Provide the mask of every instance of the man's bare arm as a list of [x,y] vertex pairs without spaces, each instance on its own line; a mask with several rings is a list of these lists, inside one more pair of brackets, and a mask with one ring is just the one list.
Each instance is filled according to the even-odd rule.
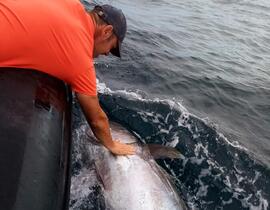
[[110,131],[109,123],[108,119],[106,115],[102,109],[99,104],[99,101],[97,96],[89,96],[77,93],[76,94],[77,98],[79,102],[87,120],[94,134],[97,138],[99,140],[100,140],[103,145],[113,153],[117,155],[128,155],[136,153],[134,147],[126,144],[123,144],[117,141],[113,141]]

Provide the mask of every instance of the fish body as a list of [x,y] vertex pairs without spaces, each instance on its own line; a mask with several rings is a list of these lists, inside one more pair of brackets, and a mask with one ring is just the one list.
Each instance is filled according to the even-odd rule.
[[136,148],[136,155],[124,156],[115,156],[104,147],[100,145],[95,145],[95,164],[97,172],[103,185],[103,189],[106,207],[106,209],[115,210],[182,210],[186,209],[185,203],[183,201],[179,196],[176,189],[172,183],[170,176],[158,165],[151,155],[149,150],[146,147],[139,144],[137,138],[119,124],[110,122],[113,139],[118,139],[125,143],[133,144]]

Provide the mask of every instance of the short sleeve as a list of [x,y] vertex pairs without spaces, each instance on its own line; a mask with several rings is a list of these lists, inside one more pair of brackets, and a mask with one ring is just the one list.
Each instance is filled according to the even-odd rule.
[[93,63],[89,65],[89,68],[87,68],[84,70],[80,70],[80,72],[73,81],[71,85],[72,89],[74,92],[83,94],[91,96],[97,96],[96,80],[96,76],[95,69]]

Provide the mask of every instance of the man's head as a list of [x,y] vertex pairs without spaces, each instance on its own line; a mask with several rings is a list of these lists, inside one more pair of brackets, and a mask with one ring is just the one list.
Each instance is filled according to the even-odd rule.
[[120,57],[120,52],[121,44],[125,36],[127,27],[126,24],[126,20],[124,15],[121,10],[118,9],[109,5],[104,5],[100,6],[96,6],[89,14],[94,18],[96,25],[94,41],[94,48],[93,57],[97,57],[100,55],[107,55],[111,52],[114,55]]

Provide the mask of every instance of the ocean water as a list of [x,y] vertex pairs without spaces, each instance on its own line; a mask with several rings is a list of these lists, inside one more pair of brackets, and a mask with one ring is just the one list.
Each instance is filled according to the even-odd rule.
[[[190,209],[229,209],[233,210],[244,209],[270,209],[270,69],[270,1],[262,0],[226,0],[184,1],[170,0],[137,0],[131,1],[115,0],[113,1],[97,1],[97,3],[108,3],[122,9],[127,18],[128,28],[127,35],[122,46],[122,58],[102,57],[96,60],[95,64],[97,72],[100,102],[110,118],[119,122],[135,133],[143,143],[157,143],[176,147],[182,153],[184,158],[179,160],[163,160],[157,161],[174,179],[180,195]],[[104,209],[100,187],[91,163],[84,156],[84,146],[88,143],[79,141],[86,131],[87,125],[77,104],[75,103],[73,132],[74,142],[70,209]],[[85,0],[85,7],[92,7]]]

